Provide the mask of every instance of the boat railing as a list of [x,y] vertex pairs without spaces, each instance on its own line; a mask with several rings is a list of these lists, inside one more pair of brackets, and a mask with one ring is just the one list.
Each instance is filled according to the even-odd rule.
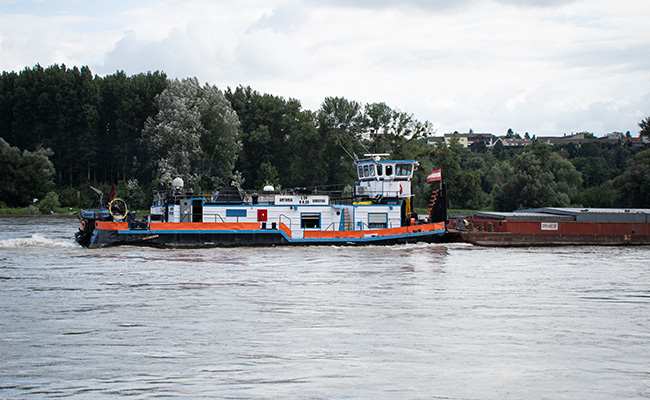
[[[291,218],[283,214],[281,214],[278,216],[278,220],[279,224],[281,224],[283,220],[283,218],[286,218],[289,222],[288,226],[291,231],[292,229],[292,222]],[[285,225],[287,225],[286,222]]]
[[[225,223],[226,222],[223,217],[219,214],[218,213],[216,214],[203,215],[203,218],[204,222],[220,222],[216,220],[219,219],[221,223]],[[206,219],[213,219],[213,221],[206,221]],[[207,218],[209,217],[214,217],[212,218]]]
[[[342,190],[328,190],[329,186],[318,186],[320,187],[300,188],[291,188],[269,192],[250,190],[238,190],[242,200],[243,201],[231,204],[272,204],[273,198],[276,194],[286,194],[290,195],[306,193],[313,195],[326,195],[330,197],[330,201],[334,203],[345,200],[351,200],[355,198],[353,189],[347,187]],[[154,190],[153,199],[153,206],[163,206],[174,203],[180,199],[202,199],[204,203],[208,204],[217,200],[217,196],[215,192],[196,192],[188,189],[183,191],[171,190]],[[339,187],[342,185],[331,185],[332,188]],[[262,200],[266,197],[270,197],[270,199]],[[261,203],[258,203],[253,199],[257,199]]]
[[[368,230],[383,229],[383,227],[381,228],[377,227],[373,228],[369,226],[366,222],[360,221],[358,221],[357,224],[358,228],[359,226],[361,228],[359,230],[363,231]],[[393,221],[389,221],[391,220],[387,221],[386,228],[393,228]],[[400,224],[398,227],[401,226]]]

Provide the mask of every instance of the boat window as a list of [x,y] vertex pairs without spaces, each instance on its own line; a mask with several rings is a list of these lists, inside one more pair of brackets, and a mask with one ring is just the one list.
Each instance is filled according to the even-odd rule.
[[377,167],[377,175],[380,176],[383,174],[383,169],[382,165],[378,164]]
[[369,228],[376,228],[374,229],[381,228],[387,228],[387,214],[385,213],[369,213],[368,216],[368,224]]
[[412,168],[412,164],[397,164],[396,167],[396,175],[401,176],[410,176],[411,174]]
[[393,166],[391,165],[386,165],[385,171],[387,176],[392,175],[393,173]]
[[375,168],[374,164],[371,164],[369,167],[370,176],[373,177],[375,176]]
[[247,210],[245,209],[227,209],[226,212],[226,217],[246,217],[247,215]]
[[358,177],[361,178],[363,177],[363,166],[359,165],[358,168]]
[[367,177],[369,176],[369,167],[368,165],[364,165],[364,175],[362,176]]
[[304,213],[302,214],[301,215],[301,228],[305,229],[309,229],[320,228],[320,213]]

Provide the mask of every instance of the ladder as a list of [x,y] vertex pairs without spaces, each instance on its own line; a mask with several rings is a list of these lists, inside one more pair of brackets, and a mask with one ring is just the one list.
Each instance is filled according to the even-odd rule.
[[340,230],[343,231],[349,231],[354,230],[349,208],[346,207],[342,209],[342,212]]

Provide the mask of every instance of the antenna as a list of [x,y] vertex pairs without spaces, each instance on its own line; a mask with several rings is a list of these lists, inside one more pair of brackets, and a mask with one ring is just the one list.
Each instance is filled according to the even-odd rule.
[[380,161],[381,157],[388,157],[391,155],[388,153],[368,153],[363,155],[365,156],[363,157],[370,157],[376,161]]
[[96,188],[92,186],[89,187],[99,196],[99,200],[100,208],[102,208],[104,207],[103,200],[103,192],[99,189]]
[[340,146],[345,152],[353,161],[353,162],[357,162],[357,161],[356,157],[354,157],[347,151],[343,145],[340,145]]

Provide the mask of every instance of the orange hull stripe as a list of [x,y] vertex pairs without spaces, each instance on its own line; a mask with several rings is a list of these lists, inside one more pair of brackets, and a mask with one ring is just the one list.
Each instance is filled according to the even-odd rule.
[[367,235],[388,236],[401,235],[409,233],[427,232],[440,230],[444,230],[445,226],[443,222],[438,223],[394,228],[379,229],[360,231],[304,231],[304,238],[362,238]]

